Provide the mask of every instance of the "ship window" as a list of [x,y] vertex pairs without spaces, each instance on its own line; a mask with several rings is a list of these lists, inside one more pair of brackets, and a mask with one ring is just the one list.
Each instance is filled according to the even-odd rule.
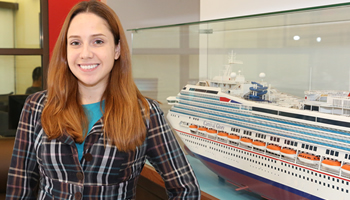
[[314,150],[315,151],[317,151],[317,147],[315,145]]
[[278,113],[278,111],[274,110],[267,109],[256,107],[252,107],[252,110],[255,111],[262,112],[270,114],[274,114],[277,115]]
[[329,151],[331,150],[327,149],[326,152],[326,154],[329,154]]
[[212,94],[218,94],[218,91],[214,91],[208,90],[205,92]]
[[332,149],[330,155],[334,155],[334,151]]
[[337,156],[338,158],[339,152],[335,152],[335,156]]
[[348,155],[349,154],[345,154],[345,159],[347,159]]
[[302,144],[302,148],[306,147],[305,146],[305,144]]
[[281,141],[280,140],[280,138],[277,138],[277,142]]
[[310,110],[311,108],[311,106],[309,105],[304,105],[304,110]]
[[296,142],[295,141],[294,146],[297,146],[298,143]]
[[305,148],[308,149],[309,149],[309,145],[306,145]]
[[290,117],[298,119],[302,119],[310,121],[315,121],[316,119],[315,117],[303,115],[290,113],[284,112],[279,112],[279,115],[283,116]]
[[321,118],[317,118],[317,122],[321,122],[322,123],[334,125],[346,127],[350,127],[350,123],[346,122],[342,122],[340,121],[327,119]]
[[309,150],[312,150],[313,148],[314,147],[310,145]]
[[312,106],[312,111],[319,111],[319,107],[317,106]]

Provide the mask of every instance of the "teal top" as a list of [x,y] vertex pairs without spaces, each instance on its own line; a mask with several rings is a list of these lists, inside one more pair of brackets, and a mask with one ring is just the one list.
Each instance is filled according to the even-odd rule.
[[[87,117],[88,121],[88,133],[90,132],[93,126],[102,116],[103,115],[100,108],[100,102],[96,102],[98,103],[87,104],[83,105],[83,108]],[[83,155],[85,140],[81,143],[82,144],[76,143],[78,154],[79,161],[80,160],[81,160]],[[104,99],[102,102],[102,108],[104,111],[105,104]]]

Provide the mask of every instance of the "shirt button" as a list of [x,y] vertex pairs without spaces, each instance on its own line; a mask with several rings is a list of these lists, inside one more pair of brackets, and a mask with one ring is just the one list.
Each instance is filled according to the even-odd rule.
[[84,156],[85,160],[89,162],[90,161],[91,161],[93,157],[92,156],[90,153],[86,153]]
[[83,180],[84,176],[83,178],[83,173],[82,172],[78,172],[77,174],[76,172],[76,175],[78,179],[79,180]]
[[74,196],[75,196],[75,200],[80,200],[82,196],[81,192],[76,192]]

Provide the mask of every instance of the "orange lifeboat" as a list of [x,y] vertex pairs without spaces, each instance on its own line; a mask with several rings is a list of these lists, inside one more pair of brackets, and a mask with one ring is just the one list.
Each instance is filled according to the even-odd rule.
[[235,141],[239,140],[239,136],[235,135],[229,135],[227,136],[229,140],[231,140]]
[[281,148],[281,154],[286,157],[291,158],[293,158],[293,160],[296,156],[296,151],[292,149],[287,148],[283,148],[282,150]]
[[216,140],[217,135],[217,131],[213,129],[210,129],[206,131],[208,134],[208,138],[211,139]]
[[198,135],[205,137],[207,137],[207,130],[209,130],[205,127],[199,127],[198,130]]
[[228,135],[228,133],[224,132],[220,132],[219,131],[218,136],[223,137],[227,137]]
[[276,154],[280,154],[281,148],[280,146],[272,144],[270,144],[266,147],[267,149],[267,150],[271,152]]
[[198,126],[196,125],[190,125],[189,128],[191,133],[196,134],[197,134],[197,132]]
[[251,146],[252,144],[252,139],[248,138],[244,138],[246,137],[240,139],[240,141],[241,143],[247,145],[247,146]]
[[342,173],[345,173],[350,174],[350,164],[344,164],[341,168]]
[[306,163],[311,164],[315,164],[319,163],[320,159],[318,156],[316,156],[306,153],[300,153],[298,156],[299,160]]
[[218,138],[217,139],[218,141],[227,143],[227,139],[228,133],[224,132],[218,132]]
[[237,135],[228,135],[227,137],[230,144],[232,144],[237,145],[239,141],[239,136]]
[[336,160],[326,159],[322,161],[322,166],[326,167],[326,168],[334,170],[338,170],[340,168],[341,164],[340,162]]
[[252,145],[257,148],[260,149],[265,149],[266,147],[265,148],[266,143],[261,141],[256,140],[252,142]]

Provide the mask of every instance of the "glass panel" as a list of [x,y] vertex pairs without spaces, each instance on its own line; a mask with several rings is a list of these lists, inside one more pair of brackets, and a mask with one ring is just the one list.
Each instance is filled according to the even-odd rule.
[[198,68],[199,62],[199,53],[198,48],[199,42],[198,25],[196,26],[166,27],[159,29],[142,30],[133,32],[132,54],[133,69],[133,73],[135,81],[139,89],[144,95],[158,100],[163,103],[161,106],[164,111],[168,111],[170,107],[167,103],[166,98],[178,93],[183,86],[190,82],[194,84],[199,80],[199,72]]
[[[27,88],[34,86],[31,90],[32,92],[42,90],[42,68],[41,70],[42,56],[10,56],[0,56],[0,124],[0,136],[14,136],[17,126],[21,110],[23,106],[25,100],[28,94],[25,95]],[[34,73],[34,78],[38,80],[33,81],[33,71]],[[38,69],[34,71],[36,67],[40,67]]]
[[[195,83],[198,79],[203,80],[217,76],[222,74],[225,67],[228,63],[229,54],[233,52],[237,61],[242,61],[244,64],[236,64],[231,66],[233,72],[244,74],[246,80],[269,82],[276,89],[295,96],[304,97],[304,91],[311,90],[333,90],[350,91],[350,60],[348,56],[350,52],[350,3],[326,7],[304,9],[296,11],[275,13],[233,18],[159,27],[153,27],[133,30],[133,66],[135,78],[145,78],[158,79],[157,99],[165,104],[167,96],[174,96],[189,82]],[[260,76],[262,72],[266,76]]]
[[[10,94],[8,93],[17,94],[25,94],[27,89],[33,85],[32,74],[33,76],[33,70],[37,67],[41,67],[42,60],[41,56],[0,56],[0,94]],[[42,76],[40,76],[40,72],[43,70],[39,70],[39,80],[34,82],[34,86],[38,85],[42,85]]]
[[13,8],[5,7],[7,8],[2,8],[0,3],[0,24],[4,27],[0,29],[0,48],[41,48],[40,37],[40,0],[30,0],[32,1],[24,0],[2,0],[2,2],[13,3],[17,3],[18,7],[17,10],[15,5]]
[[11,9],[0,8],[0,24],[1,24],[3,28],[0,28],[0,48],[14,48],[14,11]]

